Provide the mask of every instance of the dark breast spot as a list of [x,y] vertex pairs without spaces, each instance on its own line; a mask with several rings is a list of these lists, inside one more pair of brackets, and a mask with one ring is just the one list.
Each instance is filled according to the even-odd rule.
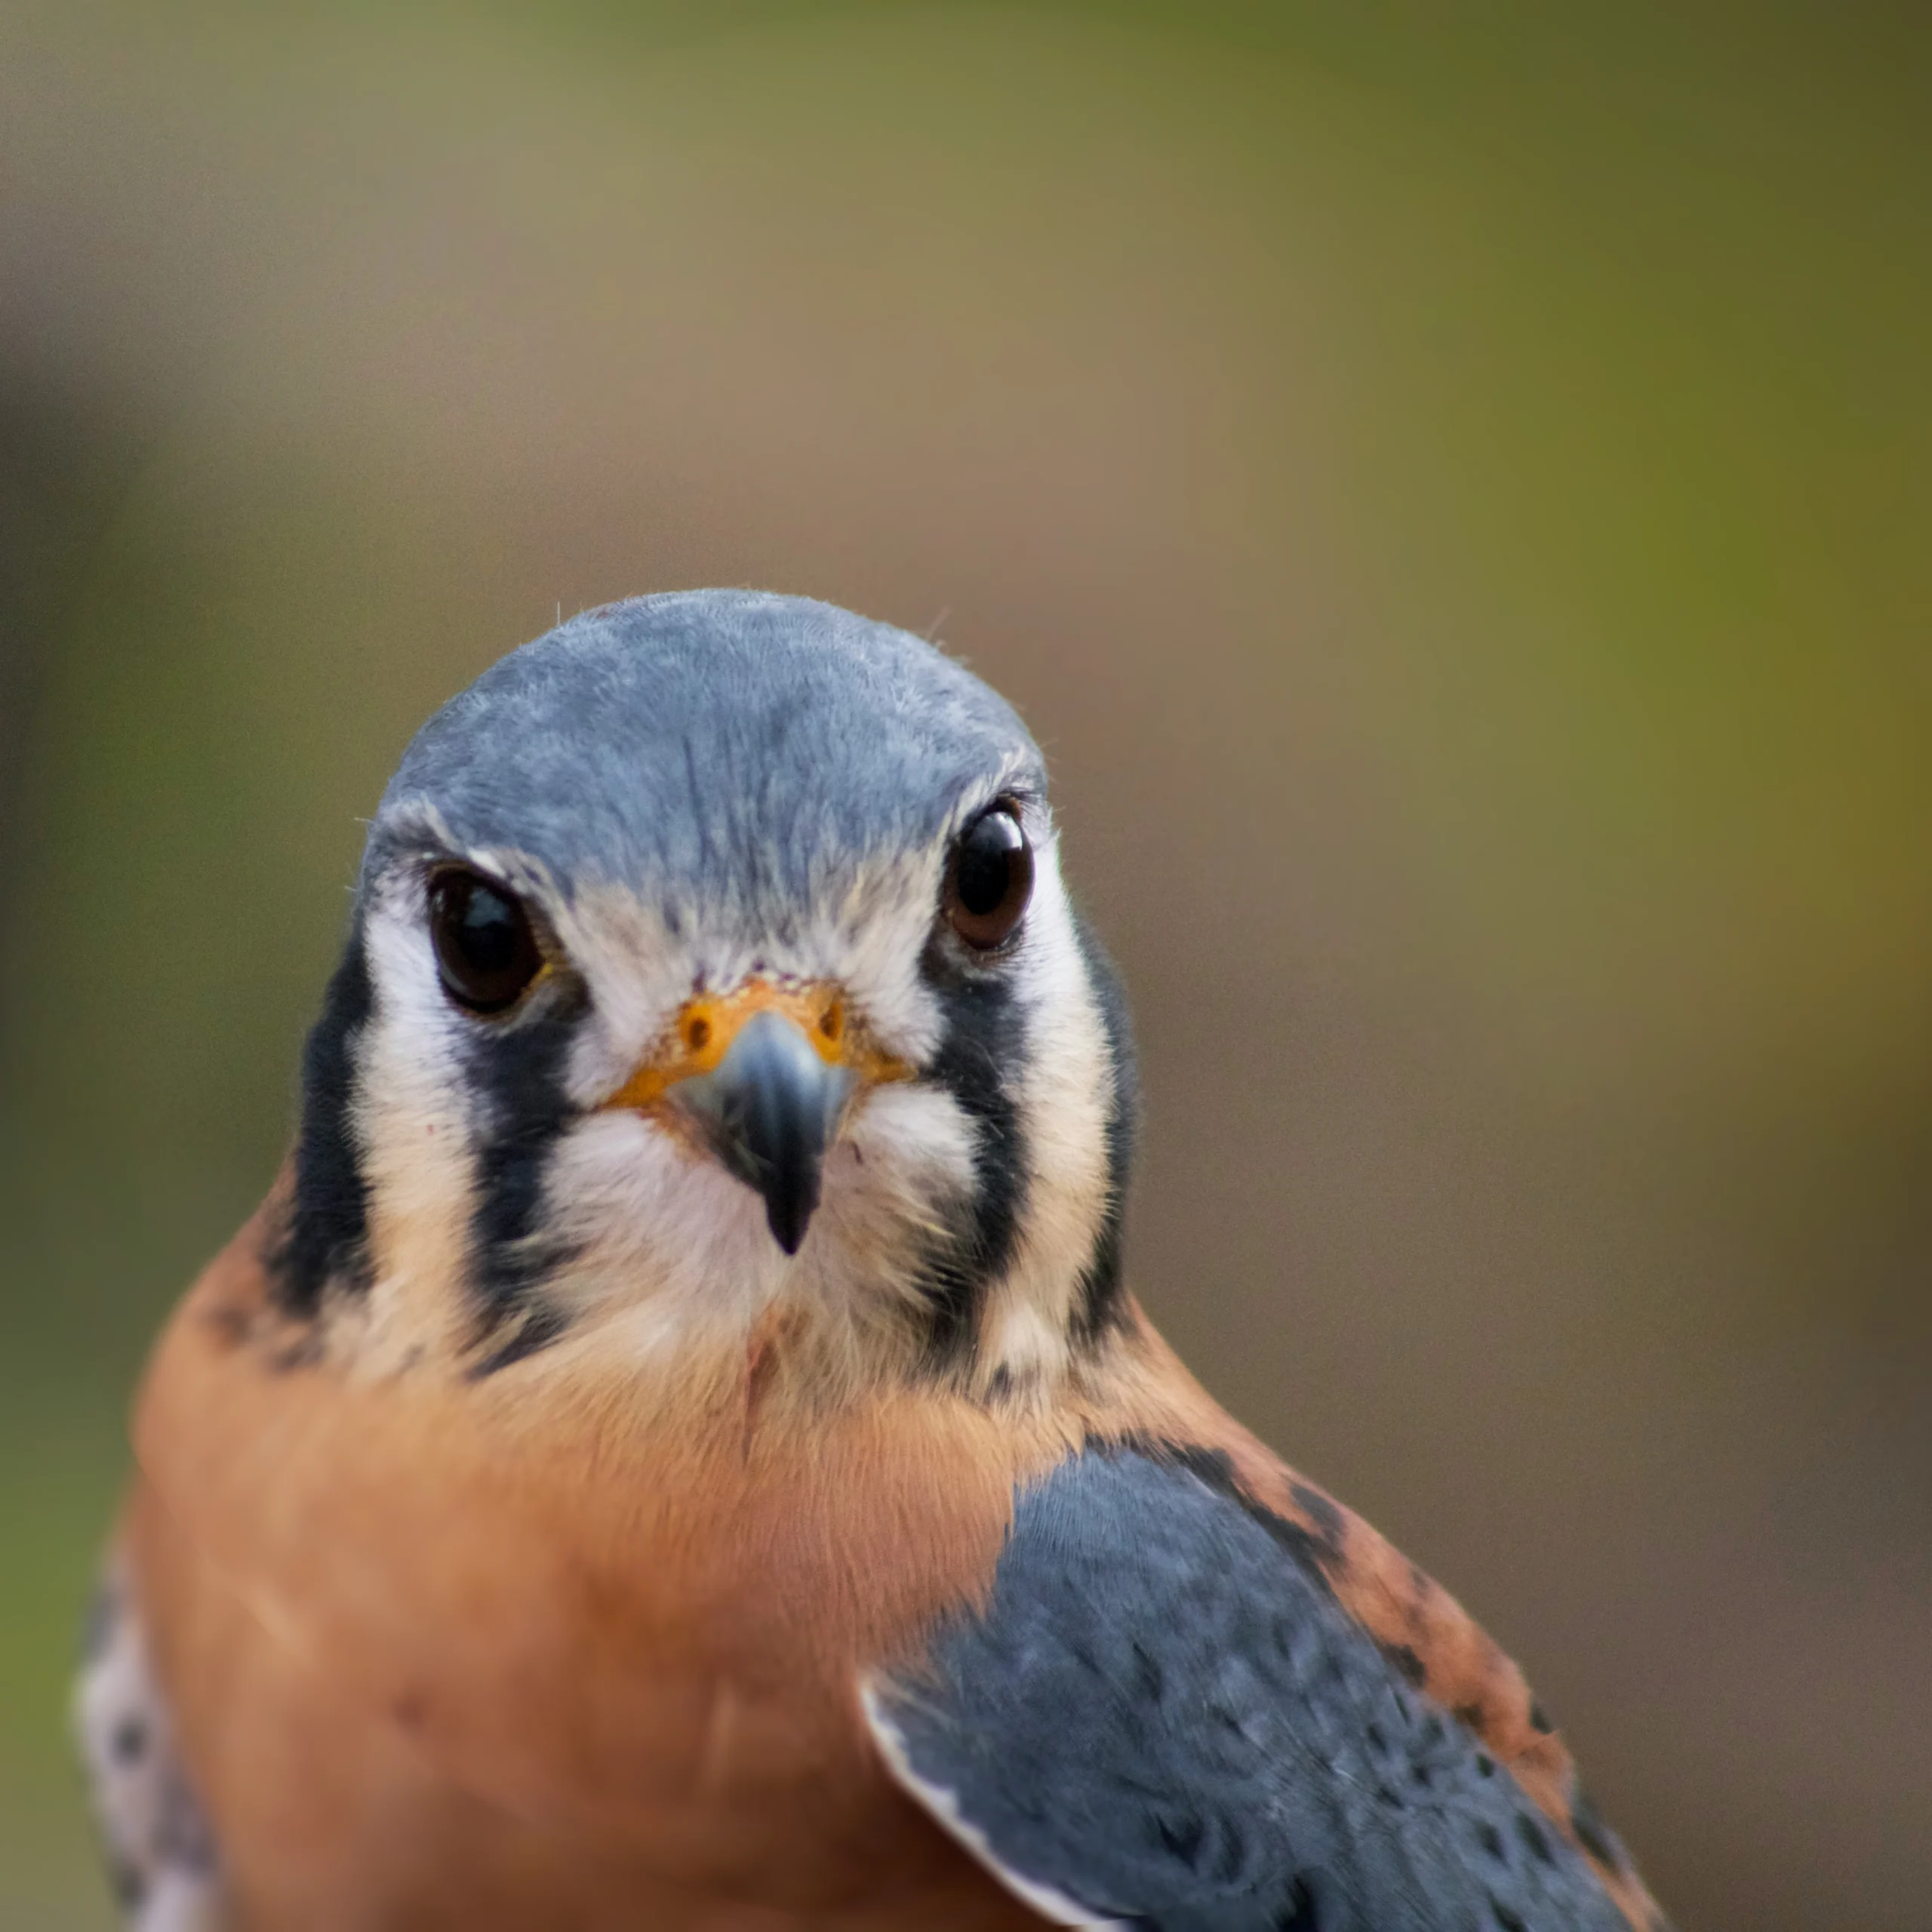
[[[248,1340],[254,1324],[248,1310],[232,1304],[221,1304],[207,1310],[202,1317],[202,1322],[220,1347],[227,1351],[236,1349]],[[272,1270],[278,1265],[278,1252],[272,1246],[264,1264]]]
[[272,1373],[282,1376],[318,1365],[325,1356],[322,1337],[312,1327],[301,1330],[263,1352],[261,1358]]
[[469,1372],[472,1380],[484,1379],[540,1352],[566,1333],[570,1324],[563,1312],[549,1303],[532,1302],[529,1304],[508,1337],[484,1355]]

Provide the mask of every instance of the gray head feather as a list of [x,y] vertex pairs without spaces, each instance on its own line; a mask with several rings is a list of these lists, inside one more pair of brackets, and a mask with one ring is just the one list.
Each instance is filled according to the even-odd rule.
[[811,599],[717,589],[636,598],[588,611],[505,657],[431,718],[410,746],[382,801],[364,869],[366,881],[398,850],[421,847],[426,828],[439,825],[460,848],[518,851],[540,863],[565,895],[592,881],[624,884],[661,901],[792,908],[870,854],[921,848],[943,832],[963,794],[988,785],[1039,794],[1045,785],[1039,751],[1011,706],[969,672],[918,637]]

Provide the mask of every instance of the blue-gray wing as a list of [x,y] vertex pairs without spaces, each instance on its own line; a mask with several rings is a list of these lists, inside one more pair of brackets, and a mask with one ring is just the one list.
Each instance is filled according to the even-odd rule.
[[1629,1932],[1588,1863],[1461,1724],[1412,1685],[1337,1601],[1318,1569],[1242,1506],[1183,1466],[1133,1452],[1088,1451],[1021,1495],[986,1611],[943,1625],[922,1668],[869,1681],[865,1698],[876,1734],[906,1786],[1044,1916],[1063,1924],[1211,1932]]

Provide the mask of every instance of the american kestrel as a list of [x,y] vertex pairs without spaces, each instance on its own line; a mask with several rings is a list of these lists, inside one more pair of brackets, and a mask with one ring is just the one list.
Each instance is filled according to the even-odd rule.
[[266,1203],[188,1295],[157,1347],[133,1426],[138,1460],[79,1690],[81,1730],[129,1924],[162,1928],[706,1928],[706,1932],[1123,1926],[1178,1932],[1651,1932],[1663,1922],[1518,1671],[1444,1592],[1220,1410],[1163,1343],[1127,1289],[1121,1239],[1136,1119],[1134,1051],[1115,977],[1063,888],[1041,755],[1007,703],[921,639],[814,601],[718,591],[641,598],[586,613],[503,660],[433,717],[410,746],[371,824],[345,950],[305,1051],[297,1145]]

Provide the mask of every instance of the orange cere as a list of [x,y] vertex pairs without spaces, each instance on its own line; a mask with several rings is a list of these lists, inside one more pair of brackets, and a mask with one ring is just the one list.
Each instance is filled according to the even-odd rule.
[[784,986],[754,977],[726,994],[698,993],[684,1004],[662,1038],[605,1106],[639,1110],[655,1106],[681,1080],[712,1072],[721,1063],[740,1030],[756,1014],[774,1011],[791,1020],[804,1032],[827,1064],[848,1068],[862,1086],[907,1079],[914,1073],[911,1066],[881,1050],[851,1013],[841,989],[826,983]]

